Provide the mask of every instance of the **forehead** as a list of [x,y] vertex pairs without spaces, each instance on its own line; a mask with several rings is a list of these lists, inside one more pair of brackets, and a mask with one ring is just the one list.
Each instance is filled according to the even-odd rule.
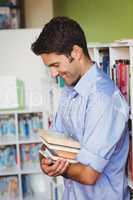
[[41,54],[41,57],[44,63],[44,64],[49,65],[51,65],[53,63],[58,63],[62,61],[63,60],[67,59],[68,58],[64,55],[59,55],[55,53],[43,53],[45,54]]

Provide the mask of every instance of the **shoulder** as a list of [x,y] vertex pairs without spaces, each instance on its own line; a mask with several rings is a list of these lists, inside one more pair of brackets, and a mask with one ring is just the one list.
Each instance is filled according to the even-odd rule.
[[110,105],[113,99],[113,96],[115,92],[117,89],[117,88],[111,79],[109,78],[105,75],[101,73],[100,73],[98,77],[97,78],[96,82],[92,85],[91,90],[92,91],[88,91],[89,97],[88,95],[88,100],[89,98],[90,102],[95,103],[98,107],[98,105],[101,106],[106,106]]
[[113,81],[111,80],[109,76],[104,73],[100,73],[100,74],[97,79],[95,87],[97,93],[102,94],[106,97],[111,98],[112,98],[113,95],[118,88],[117,87]]
[[121,104],[122,108],[124,106],[128,112],[128,105],[121,93],[119,89],[111,79],[104,73],[100,72],[97,77],[97,79],[95,83],[93,85],[91,89],[91,93],[89,93],[89,99],[92,100],[93,104],[95,102],[97,106],[105,106],[103,107],[110,106],[108,107],[112,106],[116,108],[120,107]]

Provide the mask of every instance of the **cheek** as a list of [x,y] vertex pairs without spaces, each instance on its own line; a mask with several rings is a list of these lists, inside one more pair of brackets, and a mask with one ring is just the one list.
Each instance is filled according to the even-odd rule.
[[71,63],[67,63],[61,66],[63,67],[60,68],[60,72],[61,72],[63,76],[63,73],[66,77],[67,78],[77,79],[75,78],[79,77],[80,73],[80,72],[77,66],[77,65]]
[[73,70],[72,74],[74,78],[75,76],[75,78],[79,77],[79,70],[77,69],[78,70]]

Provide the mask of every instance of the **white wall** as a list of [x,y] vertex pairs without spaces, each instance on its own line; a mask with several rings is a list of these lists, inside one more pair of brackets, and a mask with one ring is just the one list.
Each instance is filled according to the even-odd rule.
[[48,22],[53,16],[53,0],[26,0],[24,1],[25,7],[24,5],[25,15],[26,27],[30,28],[33,27],[40,27],[44,26],[44,24]]
[[40,29],[19,29],[17,30],[4,30],[0,31],[0,76],[4,75],[15,76],[25,82],[26,96],[26,107],[39,107],[43,106],[43,102],[42,95],[44,89],[43,88],[43,83],[42,83],[46,76],[46,69],[40,57],[33,54],[33,53],[30,48],[32,43],[38,35],[40,33]]

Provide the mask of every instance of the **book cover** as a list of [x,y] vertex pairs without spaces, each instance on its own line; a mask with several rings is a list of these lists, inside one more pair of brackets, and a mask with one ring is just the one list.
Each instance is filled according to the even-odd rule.
[[64,146],[61,144],[57,145],[59,144],[50,144],[43,139],[41,138],[43,144],[49,149],[55,150],[59,150],[69,152],[78,153],[79,151],[79,149],[71,147],[65,146]]
[[53,145],[65,147],[71,148],[79,150],[80,148],[80,144],[79,142],[75,140],[71,137],[62,133],[56,132],[45,130],[41,129],[43,130],[39,130],[39,134],[42,140],[45,142],[45,143],[47,147],[47,143],[49,145]]

